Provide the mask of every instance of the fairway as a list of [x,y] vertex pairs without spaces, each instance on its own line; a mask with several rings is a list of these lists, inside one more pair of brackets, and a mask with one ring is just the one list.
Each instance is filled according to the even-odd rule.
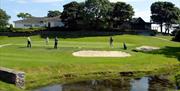
[[[61,82],[61,77],[65,74],[72,74],[81,75],[90,73],[101,72],[116,72],[139,71],[153,71],[162,68],[169,68],[180,63],[179,59],[180,55],[180,43],[177,42],[167,41],[168,38],[165,40],[155,38],[150,36],[130,35],[120,35],[116,36],[113,36],[114,42],[114,48],[109,47],[109,36],[101,37],[95,37],[73,38],[66,38],[68,39],[59,38],[58,49],[53,49],[54,43],[54,39],[50,39],[49,45],[45,45],[45,39],[41,38],[38,36],[31,36],[32,44],[32,48],[26,48],[26,37],[0,37],[0,66],[14,69],[24,71],[26,74],[26,86],[28,89],[53,83],[53,82],[57,82],[57,78]],[[87,58],[81,57],[76,57],[71,54],[74,52],[80,51],[83,50],[106,51],[120,51],[128,53],[132,56],[129,57],[117,58],[101,57],[91,57]],[[161,47],[160,51],[149,53],[137,52],[131,51],[135,48],[140,46],[148,46]],[[0,89],[1,90],[6,90],[7,84],[0,82],[0,86],[5,87]],[[123,42],[125,42],[128,48],[127,50],[123,50]],[[15,86],[10,86],[9,89],[15,89]]]

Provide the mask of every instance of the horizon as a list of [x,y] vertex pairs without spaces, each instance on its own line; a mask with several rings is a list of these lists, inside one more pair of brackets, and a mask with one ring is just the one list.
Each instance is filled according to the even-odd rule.
[[[83,2],[86,0],[0,0],[0,8],[6,11],[6,13],[12,18],[9,21],[9,23],[14,24],[13,21],[19,20],[21,19],[17,17],[17,14],[21,12],[29,13],[33,16],[38,17],[43,17],[47,16],[48,11],[51,10],[58,10],[62,12],[63,10],[63,5],[64,5],[70,2],[75,1],[79,2]],[[151,4],[157,1],[165,1],[172,2],[176,7],[180,8],[180,2],[178,2],[178,0],[145,0],[112,0],[108,0],[111,2],[126,2],[128,4],[132,5],[133,9],[134,7],[135,15],[132,17],[140,17],[147,22],[151,21],[150,20],[150,17],[151,13],[150,8]]]

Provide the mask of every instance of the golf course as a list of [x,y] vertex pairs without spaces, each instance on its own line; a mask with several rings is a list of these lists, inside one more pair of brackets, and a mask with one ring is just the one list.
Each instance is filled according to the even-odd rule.
[[[114,41],[113,43],[113,47],[109,47],[109,36],[88,37],[76,38],[59,38],[58,48],[54,50],[54,38],[50,38],[48,46],[45,42],[45,39],[38,36],[31,36],[32,48],[26,48],[27,42],[27,37],[14,37],[0,36],[0,66],[25,72],[25,89],[18,89],[15,85],[6,83],[0,81],[0,91],[20,91],[29,90],[43,86],[58,83],[62,83],[67,82],[90,79],[94,78],[97,79],[109,77],[116,77],[121,72],[137,72],[135,73],[141,72],[141,74],[136,74],[139,76],[143,76],[153,74],[158,74],[169,72],[173,72],[173,74],[180,74],[180,43],[171,41],[171,36],[161,36],[153,37],[155,36],[131,35],[117,35],[113,37]],[[83,50],[104,51],[119,51],[127,53],[131,55],[127,57],[83,57],[73,56],[72,53],[80,51],[85,51]],[[137,47],[141,46],[148,46],[159,47],[160,49],[150,52],[140,52],[132,51]],[[126,43],[127,50],[123,50],[123,43]]]

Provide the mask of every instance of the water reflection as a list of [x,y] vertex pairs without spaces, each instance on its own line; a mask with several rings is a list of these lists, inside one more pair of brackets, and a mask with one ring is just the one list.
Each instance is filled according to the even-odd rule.
[[172,90],[170,91],[175,91],[175,87],[176,88],[173,84],[174,83],[170,83],[170,81],[165,78],[167,77],[161,76],[155,76],[151,77],[145,77],[133,79],[127,78],[116,79],[98,80],[85,81],[74,83],[69,84],[57,85],[49,86],[34,90],[35,91],[167,91]]
[[149,84],[149,78],[148,77],[144,77],[140,79],[132,79],[131,84],[131,90],[129,91],[148,91],[149,86],[148,82]]

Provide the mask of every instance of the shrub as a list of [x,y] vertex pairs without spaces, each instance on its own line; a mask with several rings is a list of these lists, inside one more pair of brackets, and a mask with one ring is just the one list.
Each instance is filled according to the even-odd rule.
[[4,27],[0,27],[0,32],[6,32],[10,31],[8,28]]
[[47,28],[14,28],[13,27],[12,32],[31,32],[44,30]]
[[180,30],[178,30],[177,33],[176,32],[174,39],[173,37],[173,41],[177,41],[180,42]]
[[151,31],[150,35],[152,36],[156,36],[154,35],[158,34],[158,30],[151,30]]
[[177,35],[176,34],[180,29],[176,29],[172,31],[171,34],[173,36]]

